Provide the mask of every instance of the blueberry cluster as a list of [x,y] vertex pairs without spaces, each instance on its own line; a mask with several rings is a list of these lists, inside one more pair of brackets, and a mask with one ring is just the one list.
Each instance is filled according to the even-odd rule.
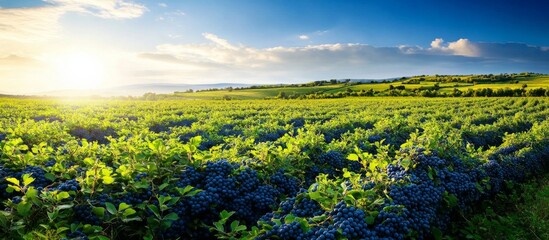
[[343,134],[350,131],[354,131],[354,128],[347,126],[343,127],[334,128],[329,130],[322,131],[326,143],[330,143],[335,140],[340,139]]
[[303,118],[294,118],[290,120],[289,119],[288,124],[292,124],[294,127],[295,128],[300,128],[304,126],[305,124],[305,119]]
[[275,141],[287,133],[287,131],[282,129],[278,129],[273,131],[267,132],[263,132],[259,134],[255,140],[256,143],[263,142]]
[[339,202],[335,207],[329,214],[329,215],[333,217],[333,226],[338,229],[341,229],[341,234],[345,237],[349,239],[359,239],[374,237],[375,235],[368,227],[365,221],[366,215],[363,210],[357,208],[352,206],[348,206],[343,202]]
[[218,133],[218,135],[223,136],[234,136],[243,135],[243,132],[244,131],[235,129],[236,125],[234,124],[226,124],[222,125]]
[[223,210],[234,211],[236,219],[249,226],[255,225],[258,219],[265,214],[272,211],[278,204],[282,196],[286,194],[291,195],[298,191],[298,180],[279,172],[273,175],[268,179],[261,179],[255,170],[224,160],[209,162],[197,168],[189,166],[180,174],[176,186],[182,188],[192,186],[202,190],[194,196],[181,199],[176,206],[172,207],[172,211],[176,212],[180,218],[164,233],[165,237],[173,238],[178,237],[186,237],[197,238],[211,235],[207,229],[195,223],[199,218],[201,223],[210,224],[218,219],[218,213]]
[[39,167],[35,166],[27,166],[26,168],[19,172],[15,174],[15,178],[22,179],[22,176],[26,174],[31,174],[31,177],[35,179],[30,185],[35,187],[40,190],[45,187],[52,183],[50,180],[45,177],[46,172],[45,171],[45,170]]
[[287,196],[293,196],[298,192],[299,188],[299,181],[296,179],[291,177],[284,174],[284,170],[279,170],[279,171],[270,177],[270,183],[278,189],[279,191]]
[[[376,235],[368,225],[365,220],[366,214],[363,210],[352,206],[348,206],[343,202],[339,202],[332,211],[328,211],[322,210],[317,203],[307,198],[293,198],[281,203],[282,213],[268,213],[259,220],[273,227],[264,234],[258,237],[258,239],[332,239],[340,238],[357,239],[375,239]],[[330,220],[306,230],[305,231],[299,221],[294,221],[287,223],[275,224],[274,219],[283,219],[290,214],[299,217],[311,217],[324,215]]]
[[343,154],[334,150],[330,150],[317,156],[312,157],[313,163],[305,172],[305,178],[304,185],[308,186],[314,183],[316,178],[320,174],[326,174],[332,177],[337,177],[341,176],[342,170],[345,168],[350,171],[355,172],[360,172],[363,166],[359,162],[355,161],[347,160]]
[[46,168],[51,167],[52,167],[56,164],[56,160],[52,159],[47,161],[44,163],[44,165]]
[[4,179],[13,175],[13,171],[9,168],[4,166],[5,165],[0,165],[0,204],[9,198],[9,197],[13,195],[4,190],[8,187],[8,184]]
[[318,202],[312,200],[308,198],[302,198],[296,202],[292,207],[290,211],[290,213],[298,217],[312,217],[320,215],[324,212],[323,211],[318,203]]
[[54,121],[62,122],[62,119],[58,117],[54,116],[46,117],[48,116],[35,116],[37,117],[32,117],[33,120],[37,122],[39,121],[56,122]]
[[209,149],[214,146],[221,143],[221,139],[214,139],[210,133],[202,131],[203,130],[199,130],[197,131],[191,132],[183,134],[179,136],[179,141],[185,143],[189,142],[190,139],[197,136],[201,136],[202,140],[199,146],[197,147],[201,150],[205,150]]
[[77,231],[71,232],[66,234],[68,239],[75,240],[87,240],[89,239],[87,235],[81,231],[79,230],[75,230]]
[[99,225],[101,224],[101,220],[92,212],[92,207],[89,205],[77,205],[73,207],[74,215],[74,219],[77,223],[78,222],[95,225]]
[[464,132],[463,137],[464,141],[468,142],[472,144],[477,148],[481,147],[485,149],[489,148],[489,146],[496,146],[500,145],[503,141],[503,132],[500,132],[496,129],[488,129],[490,130],[486,130],[470,131]]
[[[426,154],[424,148],[400,149],[411,161],[411,168],[406,170],[399,163],[389,164],[386,170],[389,179],[387,192],[388,198],[378,210],[372,225],[367,224],[366,217],[371,217],[361,209],[340,202],[330,211],[321,210],[318,203],[305,197],[307,194],[299,194],[295,197],[291,197],[280,203],[278,211],[265,214],[259,221],[272,226],[257,239],[333,239],[343,237],[351,239],[430,239],[432,227],[446,229],[454,215],[459,211],[464,212],[470,211],[475,203],[502,190],[504,181],[521,182],[530,175],[541,173],[548,166],[541,161],[549,154],[549,147],[543,147],[519,156],[510,155],[500,157],[499,160],[491,160],[484,164],[467,162],[457,157],[445,160],[433,154]],[[329,220],[320,225],[314,224],[306,232],[298,221],[283,221],[290,214],[310,221],[316,216],[329,216]],[[341,167],[341,160],[329,158],[338,155],[333,153],[326,153],[318,163]],[[362,189],[370,189],[376,186],[368,180]],[[310,189],[315,191],[314,183]],[[510,152],[505,149],[500,152]]]
[[375,234],[376,238],[385,239],[405,239],[410,231],[410,224],[409,211],[405,208],[400,205],[389,204],[383,206],[383,207],[376,218],[376,224],[373,230]]
[[85,139],[89,142],[93,142],[95,141],[99,143],[100,144],[108,144],[109,142],[106,137],[111,136],[115,137],[117,136],[116,131],[112,128],[101,129],[99,128],[91,128],[89,129],[81,127],[77,127],[77,128],[71,130],[70,133],[73,136],[79,139]]
[[405,178],[406,174],[405,169],[401,166],[393,164],[389,164],[386,170],[388,177],[394,180],[401,180]]
[[66,181],[60,184],[56,189],[60,191],[77,191],[80,189],[80,185],[79,184],[76,180],[72,179],[67,181]]
[[166,123],[156,123],[149,127],[149,130],[156,133],[166,132],[170,132],[170,128],[173,127],[190,127],[197,120],[186,119],[182,119],[184,120],[174,121],[170,121]]

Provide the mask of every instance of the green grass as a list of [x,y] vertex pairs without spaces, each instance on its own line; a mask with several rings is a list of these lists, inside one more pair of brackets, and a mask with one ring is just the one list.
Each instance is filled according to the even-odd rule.
[[445,237],[449,239],[491,239],[495,240],[506,239],[515,239],[542,240],[549,239],[549,174],[542,178],[521,186],[517,186],[511,190],[511,194],[500,194],[492,201],[485,203],[486,207],[483,211],[471,216],[464,217],[464,220],[453,227],[452,237]]
[[211,91],[207,91],[188,93],[175,93],[176,96],[188,99],[220,99],[225,96],[229,96],[233,99],[238,99],[247,100],[256,99],[273,98],[277,96],[280,92],[284,92],[288,95],[297,94],[305,94],[315,92],[328,92],[334,90],[339,91],[345,86],[342,84],[335,85],[331,85],[314,87],[282,87],[259,89],[248,89],[228,91],[229,90]]
[[[381,92],[389,89],[391,85],[395,87],[400,86],[404,86],[408,89],[412,89],[425,88],[432,89],[437,82],[433,81],[434,76],[426,76],[424,81],[414,84],[402,84],[402,81],[386,83],[369,83],[354,85],[339,84],[322,86],[308,87],[277,87],[261,89],[247,89],[228,91],[229,90],[195,92],[191,93],[175,93],[174,96],[181,99],[221,99],[225,97],[236,99],[246,100],[272,98],[276,97],[280,92],[284,92],[287,96],[295,94],[301,95],[315,92],[328,93],[334,94],[349,89],[356,91],[368,90],[372,89]],[[537,88],[544,88],[549,87],[549,75],[537,75],[539,76],[521,77],[511,81],[487,82],[475,83],[477,84],[463,82],[439,83],[440,91],[448,93],[451,92],[456,88],[464,92],[470,89],[476,89],[489,88],[494,89],[509,88],[514,89],[521,88],[524,84],[528,85],[526,89]],[[462,79],[470,78],[470,76],[463,76]],[[518,84],[514,82],[518,80]]]

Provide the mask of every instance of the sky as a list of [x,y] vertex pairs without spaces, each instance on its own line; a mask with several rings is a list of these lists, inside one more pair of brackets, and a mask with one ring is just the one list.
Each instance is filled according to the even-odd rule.
[[0,0],[0,93],[26,94],[65,89],[89,89],[138,84],[169,83],[193,84],[204,83],[244,83],[261,84],[306,82],[325,79],[377,79],[426,74],[470,74],[526,72],[549,73],[549,1],[513,0],[440,1],[428,0],[341,1],[307,0],[201,0],[166,0],[162,1],[128,0]]

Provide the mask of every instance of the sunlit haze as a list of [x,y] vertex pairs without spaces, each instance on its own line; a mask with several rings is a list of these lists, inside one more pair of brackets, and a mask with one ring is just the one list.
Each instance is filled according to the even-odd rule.
[[324,79],[358,78],[362,79],[385,78],[425,74],[458,74],[524,72],[549,73],[549,4],[538,1],[457,1],[453,3],[437,1],[254,1],[246,0],[224,1],[66,0],[0,0],[0,93],[19,94],[36,94],[69,89],[86,90],[138,84],[173,83],[182,84],[225,83],[247,83],[256,84],[305,82]]

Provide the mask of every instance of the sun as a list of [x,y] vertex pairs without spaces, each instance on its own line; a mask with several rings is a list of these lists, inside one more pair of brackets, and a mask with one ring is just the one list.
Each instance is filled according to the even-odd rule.
[[105,67],[99,57],[93,53],[83,52],[70,52],[55,57],[53,61],[53,66],[55,70],[55,77],[64,89],[95,89],[101,87],[105,80]]

